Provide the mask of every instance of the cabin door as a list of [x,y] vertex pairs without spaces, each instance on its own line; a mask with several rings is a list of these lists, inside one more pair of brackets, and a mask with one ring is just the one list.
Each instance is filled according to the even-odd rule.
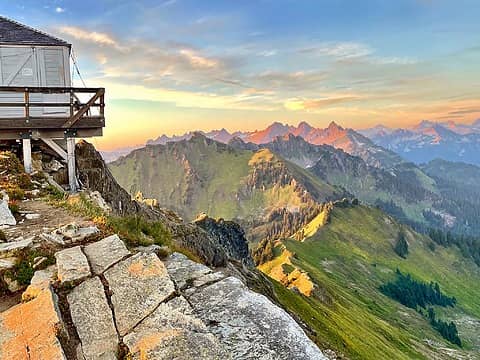
[[[65,87],[70,86],[69,81],[66,77],[66,74],[69,73],[68,64],[65,64],[65,61],[63,48],[46,48],[39,48],[37,55],[40,73],[40,86],[49,87]],[[43,101],[47,103],[70,103],[70,98],[69,94],[43,94]],[[69,108],[50,107],[46,107],[42,109],[45,116],[60,116],[65,117],[69,112]]]

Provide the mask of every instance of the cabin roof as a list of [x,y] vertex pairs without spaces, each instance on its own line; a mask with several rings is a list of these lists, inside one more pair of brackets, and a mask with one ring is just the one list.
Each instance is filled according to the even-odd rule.
[[10,19],[0,16],[0,44],[19,45],[35,45],[58,46],[64,46],[71,47],[71,45],[65,41],[53,36],[47,34],[43,32],[22,24]]

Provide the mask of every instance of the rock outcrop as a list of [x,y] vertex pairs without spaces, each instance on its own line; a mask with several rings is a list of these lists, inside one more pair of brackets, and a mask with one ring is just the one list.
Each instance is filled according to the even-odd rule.
[[209,217],[203,214],[196,219],[194,223],[203,229],[222,246],[229,258],[240,261],[246,265],[253,267],[254,263],[249,251],[247,239],[246,239],[244,230],[236,223],[232,221],[227,221],[222,219],[216,220]]
[[[24,297],[25,302],[0,314],[0,359],[5,360],[42,359],[76,359],[80,360],[125,358],[142,360],[153,359],[211,360],[236,359],[325,359],[324,355],[308,337],[290,315],[266,297],[249,289],[232,267],[210,268],[189,259],[184,255],[175,252],[162,261],[154,252],[134,252],[127,250],[119,236],[112,236],[102,240],[57,251],[57,266],[37,271]],[[60,280],[65,279],[65,273],[75,279],[65,286],[55,279],[55,269]],[[115,251],[108,252],[110,245]]]

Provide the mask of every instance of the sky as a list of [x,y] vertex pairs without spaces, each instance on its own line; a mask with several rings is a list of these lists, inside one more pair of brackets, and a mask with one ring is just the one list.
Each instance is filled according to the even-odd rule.
[[[231,131],[260,129],[275,121],[292,124],[303,121],[325,128],[331,121],[357,129],[383,124],[392,127],[407,127],[424,120],[470,123],[480,117],[480,2],[476,0],[259,0],[75,0],[0,0],[0,14],[71,42],[86,86],[106,88],[106,127],[103,137],[95,139],[95,145],[105,150],[141,144],[162,134],[172,135],[194,130],[226,129]],[[79,76],[75,74],[74,85],[82,86]]]

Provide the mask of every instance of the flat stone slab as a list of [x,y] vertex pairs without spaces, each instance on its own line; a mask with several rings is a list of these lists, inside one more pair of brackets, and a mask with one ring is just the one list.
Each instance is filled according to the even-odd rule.
[[96,274],[101,274],[108,268],[130,254],[123,241],[117,235],[113,235],[84,247],[84,252],[88,259],[92,268],[92,271]]
[[58,309],[56,296],[53,292],[50,287],[43,291],[32,301],[20,304],[13,307],[0,314],[0,359],[5,360],[40,359],[63,360],[67,360],[58,339],[59,333],[64,331],[64,326]]
[[3,243],[0,244],[0,258],[3,258],[8,257],[16,252],[27,248],[31,246],[32,246],[34,238],[30,237],[31,238],[23,239],[25,238],[20,238],[16,241],[11,242]]
[[86,360],[96,359],[109,360],[117,360],[118,340],[118,336],[116,332],[111,309],[108,304],[103,285],[98,277],[95,277],[85,281],[74,289],[67,297],[71,315],[81,342],[81,351]]
[[111,300],[115,311],[117,327],[119,332],[122,336],[127,333],[154,310],[160,303],[171,296],[175,291],[175,287],[169,276],[166,268],[155,254],[148,254],[140,253],[115,265],[104,273],[112,293]]
[[215,336],[209,332],[204,323],[199,319],[191,315],[185,314],[182,310],[177,308],[175,303],[170,303],[162,304],[149,316],[136,327],[134,331],[124,337],[124,342],[127,346],[133,360],[146,360],[150,359],[161,360],[179,359],[186,360],[200,360],[229,359],[231,358],[226,350]]
[[197,263],[189,259],[185,255],[178,253],[173,253],[165,260],[165,264],[167,268],[168,272],[173,280],[176,284],[179,289],[184,289],[196,279],[201,277],[212,272],[212,270],[206,266],[202,264]]
[[198,289],[193,295],[188,298],[195,311],[195,315],[202,319],[205,323],[210,324],[209,330],[216,335],[225,346],[234,359],[259,359],[270,360],[313,359],[318,360],[327,359],[318,348],[306,335],[300,327],[289,314],[274,304],[266,297],[250,290],[238,279],[233,277],[230,277],[203,288]]
[[41,235],[45,240],[62,245],[74,244],[75,243],[80,242],[100,232],[96,226],[91,226],[83,227],[76,224],[68,224],[53,231],[49,233],[45,233]]
[[90,268],[86,257],[79,246],[65,249],[55,253],[55,256],[57,264],[57,272],[58,278],[62,283],[74,281],[81,280],[91,275]]

